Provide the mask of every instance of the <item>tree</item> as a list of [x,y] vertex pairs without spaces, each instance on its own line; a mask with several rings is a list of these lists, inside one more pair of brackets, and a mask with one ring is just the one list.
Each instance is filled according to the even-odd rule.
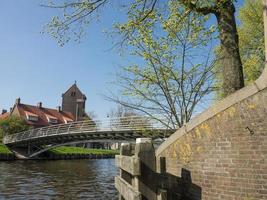
[[27,124],[25,120],[19,117],[13,116],[11,116],[5,119],[0,120],[0,134],[1,138],[6,134],[12,134],[24,131],[29,130],[30,127]]
[[151,124],[150,123],[150,119],[145,116],[140,115],[140,113],[136,112],[137,111],[128,107],[123,106],[120,104],[118,104],[116,108],[111,110],[108,114],[108,116],[110,120],[110,127],[113,129],[137,129],[139,130],[149,128]]
[[[173,3],[177,5],[170,5],[170,15],[165,16],[153,11],[147,19],[146,26],[136,26],[134,33],[129,36],[125,40],[132,50],[132,55],[143,58],[143,63],[138,65],[132,65],[124,67],[122,72],[118,74],[118,79],[116,82],[121,88],[121,93],[124,98],[110,97],[108,99],[127,107],[138,111],[148,115],[168,127],[174,128],[181,127],[190,120],[203,101],[207,104],[207,99],[213,90],[213,70],[214,63],[210,54],[211,50],[210,44],[212,31],[202,28],[207,19],[203,18],[197,14],[192,13],[181,20],[179,16],[185,11],[176,3]],[[116,26],[120,34],[127,34],[132,27],[127,24],[117,24]],[[134,21],[138,10],[132,8],[128,15],[129,21]]]
[[264,28],[263,17],[262,4],[262,0],[245,0],[244,5],[239,12],[239,17],[241,24],[238,28],[238,32],[240,40],[239,39],[241,57],[243,64],[244,68],[244,72],[245,82],[249,83],[257,79],[261,74],[264,68],[265,57],[264,50]]
[[[265,55],[264,52],[264,26],[263,22],[262,1],[260,0],[245,0],[243,7],[240,8],[238,17],[240,21],[240,24],[238,28],[240,54],[244,69],[244,76],[245,84],[248,84],[257,79],[261,74],[264,68]],[[218,88],[217,94],[217,98],[220,99],[225,96],[222,91],[223,81],[222,73],[221,71],[223,63],[221,63],[222,58],[223,59],[221,51],[219,46],[215,49],[215,54],[217,59],[216,68],[218,73],[216,75],[217,88]]]
[[85,121],[87,121],[88,125],[95,128],[98,128],[100,124],[99,123],[97,119],[97,115],[94,111],[90,111],[88,112],[87,112],[84,118]]
[[96,111],[91,111],[87,112],[87,115],[91,120],[96,121],[97,119],[98,118],[96,113],[94,112]]
[[[182,14],[178,16],[181,20],[192,13],[197,13],[203,15],[203,16],[212,14],[216,16],[218,27],[219,36],[221,43],[221,50],[223,57],[222,61],[223,63],[223,84],[224,94],[227,95],[243,87],[244,85],[243,72],[239,49],[239,44],[235,18],[235,11],[234,0],[168,0],[169,4],[175,5],[177,3],[184,8]],[[63,9],[64,13],[63,18],[53,17],[51,21],[47,26],[47,30],[52,36],[56,38],[61,45],[70,40],[70,35],[74,34],[78,40],[84,32],[84,25],[87,25],[96,15],[101,8],[110,1],[106,0],[80,0],[76,1],[70,1],[60,4],[50,3],[45,7]],[[146,26],[147,20],[153,12],[156,9],[160,10],[160,6],[164,5],[166,1],[152,0],[133,0],[128,5],[128,12],[135,8],[138,11],[134,20],[129,20],[128,24],[133,27],[140,26]],[[131,31],[123,35],[123,38],[130,36],[135,31],[131,29]]]

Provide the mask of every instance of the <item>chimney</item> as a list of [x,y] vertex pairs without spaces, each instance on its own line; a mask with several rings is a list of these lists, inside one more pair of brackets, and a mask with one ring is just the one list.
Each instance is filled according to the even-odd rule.
[[38,108],[42,108],[42,102],[38,102],[37,106]]
[[60,112],[61,112],[61,106],[57,106],[57,111]]
[[3,114],[7,113],[7,110],[3,109],[2,111],[2,115]]
[[17,98],[15,102],[16,105],[19,105],[21,100],[20,98]]

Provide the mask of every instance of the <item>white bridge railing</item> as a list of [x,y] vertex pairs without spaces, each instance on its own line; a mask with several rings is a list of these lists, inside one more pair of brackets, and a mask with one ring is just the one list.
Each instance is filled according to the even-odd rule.
[[176,128],[171,127],[168,122],[166,122],[165,118],[154,118],[146,116],[128,116],[130,117],[110,118],[103,120],[96,120],[94,121],[90,120],[74,122],[69,123],[65,124],[54,125],[30,130],[14,134],[6,135],[3,139],[3,143],[7,144],[30,140],[39,138],[43,138],[48,136],[63,135],[79,133],[93,134],[96,133],[114,133],[119,132],[121,133],[130,131],[161,130],[173,130]]

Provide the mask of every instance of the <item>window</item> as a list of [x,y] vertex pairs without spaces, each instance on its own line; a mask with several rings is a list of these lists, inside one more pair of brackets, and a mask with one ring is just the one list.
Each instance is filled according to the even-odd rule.
[[48,122],[51,124],[57,124],[58,122],[58,120],[53,118],[48,118]]
[[32,121],[38,121],[38,116],[31,115],[27,115],[27,120]]
[[71,92],[71,96],[73,96],[73,98],[76,94],[76,92]]
[[25,111],[26,117],[27,120],[30,121],[38,121],[38,115],[35,114],[27,111]]
[[52,116],[48,115],[46,115],[48,122],[48,123],[53,124],[57,124],[58,123],[58,119]]

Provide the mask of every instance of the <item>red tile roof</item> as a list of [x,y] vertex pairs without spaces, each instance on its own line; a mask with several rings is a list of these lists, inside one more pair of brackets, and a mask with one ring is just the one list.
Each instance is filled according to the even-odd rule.
[[7,112],[5,113],[0,115],[0,120],[5,119],[9,117],[9,113]]
[[65,123],[67,122],[65,121],[74,121],[74,117],[70,112],[62,111],[58,111],[57,109],[53,109],[41,107],[42,108],[35,106],[23,104],[18,104],[14,106],[16,106],[19,112],[20,116],[26,119],[27,119],[27,114],[29,115],[38,116],[38,121],[33,121],[27,120],[27,123],[32,126],[36,127],[40,127],[52,125],[48,122],[48,117],[50,118],[57,119],[58,123],[58,124]]
[[33,116],[38,117],[38,115],[31,112],[25,111],[24,110],[25,115],[29,115]]

